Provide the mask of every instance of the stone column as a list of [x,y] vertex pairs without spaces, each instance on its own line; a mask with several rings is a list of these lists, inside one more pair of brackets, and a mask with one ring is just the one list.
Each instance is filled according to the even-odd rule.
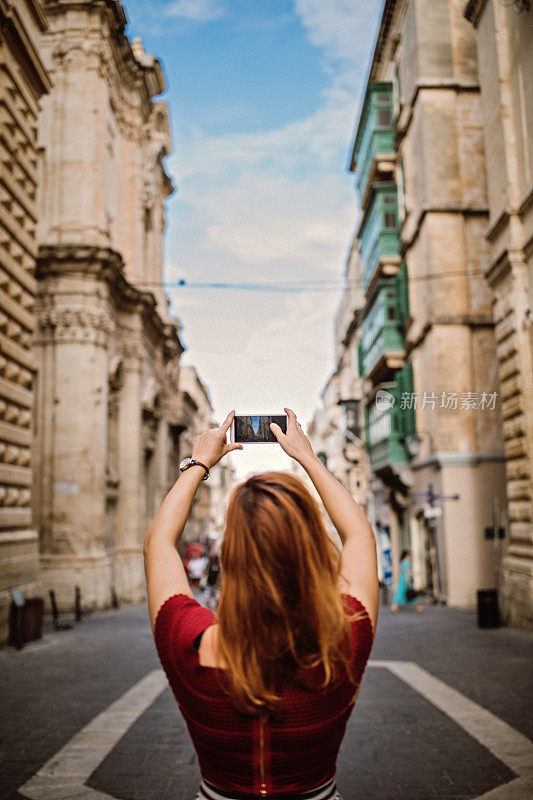
[[119,488],[116,517],[115,540],[115,575],[117,596],[119,600],[133,602],[141,601],[145,596],[145,583],[142,550],[144,532],[142,528],[143,512],[141,505],[142,494],[140,490],[142,477],[141,452],[142,421],[141,416],[141,366],[143,354],[139,330],[131,331],[131,339],[123,343],[122,353],[123,365],[123,384],[121,390],[118,425],[118,466]]
[[[105,547],[105,469],[107,442],[107,340],[111,327],[107,305],[101,283],[96,276],[74,273],[42,279],[37,311],[38,329],[35,342],[36,363],[42,383],[37,397],[35,448],[40,469],[34,507],[40,532],[42,578],[46,593],[53,588],[61,610],[72,610],[74,603],[74,588],[80,586],[83,605],[95,608],[107,607],[109,600],[110,559]],[[74,263],[69,266],[75,270],[75,253],[71,253]]]
[[168,487],[168,466],[169,460],[170,442],[167,405],[163,400],[160,405],[161,415],[158,426],[157,433],[155,458],[157,459],[156,465],[157,487],[157,495],[155,499],[154,504],[157,510],[167,493],[170,487]]

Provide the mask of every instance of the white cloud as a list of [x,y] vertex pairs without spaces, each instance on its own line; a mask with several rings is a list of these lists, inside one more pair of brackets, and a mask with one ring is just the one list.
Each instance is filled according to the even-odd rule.
[[318,47],[324,48],[328,57],[357,63],[363,56],[367,58],[375,28],[378,5],[376,1],[360,3],[353,0],[300,0],[295,0],[295,10],[300,16],[311,42]]
[[347,193],[340,192],[337,183],[325,177],[298,182],[288,177],[267,171],[259,175],[243,174],[233,185],[216,188],[207,194],[199,193],[190,197],[190,204],[203,212],[207,233],[212,251],[223,251],[245,263],[266,268],[278,264],[291,273],[310,272],[309,266],[317,272],[324,270],[339,273],[346,250],[346,239],[352,225],[355,212],[355,197],[351,203]]
[[170,162],[182,181],[191,176],[220,176],[225,173],[238,174],[244,169],[268,167],[284,175],[289,170],[294,174],[302,174],[302,170],[322,171],[326,168],[343,171],[342,146],[346,146],[346,162],[349,141],[354,123],[357,103],[352,94],[345,92],[344,96],[331,98],[324,106],[305,119],[292,122],[278,128],[258,132],[210,136],[197,129],[182,132],[183,150],[175,154]]
[[201,22],[206,22],[218,19],[225,15],[225,10],[222,4],[221,0],[174,0],[165,8],[165,15],[171,17]]

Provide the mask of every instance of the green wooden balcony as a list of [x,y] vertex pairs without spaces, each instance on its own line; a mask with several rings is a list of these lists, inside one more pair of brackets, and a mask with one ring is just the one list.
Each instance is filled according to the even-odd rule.
[[416,429],[414,409],[401,400],[405,393],[410,394],[413,390],[412,367],[411,363],[406,363],[402,369],[397,374],[395,380],[380,384],[379,389],[369,404],[365,407],[365,444],[369,456],[371,468],[377,472],[390,468],[393,464],[407,464],[410,460],[404,441],[407,435],[415,433]]
[[362,278],[363,290],[367,293],[371,290],[374,280],[381,276],[391,276],[398,272],[400,245],[397,188],[394,182],[374,185],[358,231],[358,237],[360,241],[360,257],[363,271]]
[[405,332],[404,326],[409,314],[407,284],[407,271],[405,263],[401,261],[399,272],[395,277],[381,280],[376,284],[376,288],[365,309],[359,355],[360,370],[364,376],[369,378],[375,383],[392,377],[391,373],[403,366],[404,360]]
[[379,82],[368,84],[357,129],[350,169],[357,173],[356,185],[361,197],[365,196],[368,180],[373,178],[376,167],[380,161],[385,161],[389,170],[393,168],[395,153],[395,138],[393,104],[393,92],[391,83]]

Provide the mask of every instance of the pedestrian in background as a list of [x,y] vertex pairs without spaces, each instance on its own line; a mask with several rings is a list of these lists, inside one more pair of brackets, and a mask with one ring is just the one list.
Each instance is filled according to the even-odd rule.
[[415,607],[418,612],[422,612],[423,608],[414,589],[411,565],[410,556],[410,550],[403,550],[401,555],[400,564],[400,572],[398,581],[391,606],[391,612],[397,612],[400,605],[410,605]]
[[188,576],[192,587],[198,589],[201,580],[208,563],[208,557],[203,555],[201,556],[195,556],[188,561]]
[[207,572],[206,584],[204,592],[205,598],[205,605],[215,611],[219,596],[220,575],[221,575],[219,555],[215,553],[210,556]]
[[284,451],[305,469],[344,545],[340,553],[324,527],[317,503],[297,476],[279,471],[254,475],[234,489],[230,498],[220,556],[223,578],[217,615],[194,600],[176,547],[201,480],[225,454],[243,445],[226,443],[226,436],[235,412],[231,412],[221,427],[196,437],[192,455],[194,465],[187,468],[166,497],[147,533],[144,549],[150,620],[158,654],[188,728],[198,756],[202,780],[196,800],[230,800],[272,796],[321,800],[340,800],[336,785],[336,760],[349,716],[353,710],[372,646],[377,622],[379,597],[376,543],[372,527],[354,499],[320,462],[290,408],[286,433],[272,422],[271,429]]

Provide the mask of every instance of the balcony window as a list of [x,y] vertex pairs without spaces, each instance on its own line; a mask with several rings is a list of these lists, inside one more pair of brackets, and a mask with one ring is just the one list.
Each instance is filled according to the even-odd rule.
[[377,291],[366,312],[363,320],[361,346],[361,356],[363,375],[368,376],[383,354],[390,352],[403,352],[405,339],[404,332],[404,325],[408,316],[406,264],[402,262],[399,273],[392,278],[384,279],[379,282]]
[[363,347],[363,343],[362,339],[360,339],[357,346],[357,353],[358,373],[358,377],[363,378],[364,376],[364,368]]
[[398,256],[400,248],[398,217],[397,192],[396,183],[377,184],[373,189],[370,201],[362,221],[359,233],[360,245],[360,255],[363,271],[362,282],[365,292],[375,275],[380,258],[387,256]]
[[353,440],[360,439],[359,408],[359,399],[351,399],[339,401],[339,405],[343,406],[345,414],[345,428],[346,432],[345,439],[345,443],[357,443]]
[[[409,463],[409,455],[404,442],[406,436],[415,433],[416,429],[414,409],[408,408],[402,408],[400,401],[403,392],[413,392],[412,365],[407,362],[403,368],[396,373],[394,381],[380,384],[380,389],[385,390],[386,394],[380,393],[365,407],[366,446],[372,468],[378,470],[389,466],[395,463]],[[387,403],[387,394],[390,398]]]
[[394,155],[394,127],[393,91],[391,83],[370,83],[368,85],[359,121],[354,147],[352,165],[357,171],[357,189],[363,195],[374,155]]

